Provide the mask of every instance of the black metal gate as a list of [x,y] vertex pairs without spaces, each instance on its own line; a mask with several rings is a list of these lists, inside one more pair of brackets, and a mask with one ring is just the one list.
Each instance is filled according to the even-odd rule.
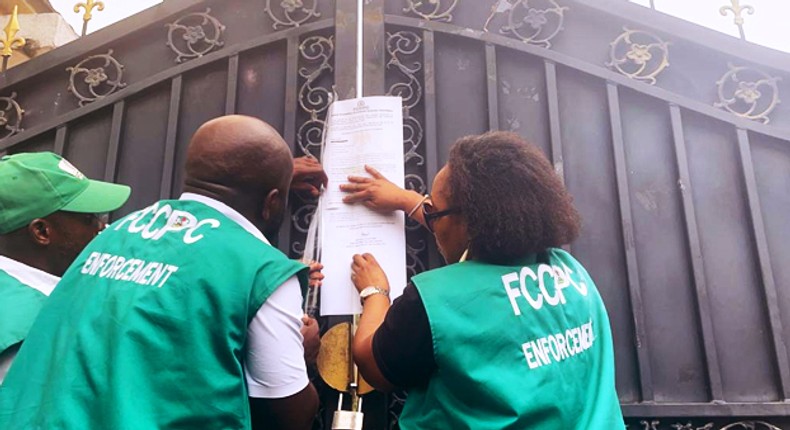
[[[515,130],[544,149],[574,196],[584,219],[583,235],[571,248],[592,274],[607,303],[614,331],[618,390],[631,429],[721,430],[790,428],[790,362],[787,351],[790,296],[790,109],[778,102],[790,89],[790,56],[748,44],[619,0],[365,0],[363,17],[357,17],[355,0],[168,0],[161,5],[8,71],[0,80],[0,152],[51,150],[64,154],[89,175],[132,185],[135,192],[121,214],[181,191],[180,168],[189,137],[203,121],[229,112],[258,116],[278,127],[297,155],[318,151],[325,112],[333,90],[343,98],[354,96],[356,49],[363,49],[365,95],[394,94],[404,98],[406,172],[408,186],[425,192],[456,137],[492,129]],[[408,262],[410,274],[441,264],[431,239],[415,226],[408,226]],[[368,429],[396,426],[402,395],[376,395],[368,403]],[[302,201],[280,237],[281,248],[293,256],[300,255],[312,206]],[[356,20],[364,19],[364,46],[356,47]]]

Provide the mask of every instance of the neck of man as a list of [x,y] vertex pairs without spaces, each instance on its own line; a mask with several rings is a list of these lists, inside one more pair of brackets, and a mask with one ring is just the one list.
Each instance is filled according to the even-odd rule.
[[15,261],[53,275],[54,276],[61,276],[52,261],[47,258],[48,253],[46,249],[33,249],[29,244],[17,237],[0,237],[0,255],[4,256]]
[[223,203],[236,211],[249,221],[264,234],[266,234],[266,225],[258,220],[257,211],[250,197],[246,196],[234,189],[225,186],[188,178],[186,179],[184,187],[184,192],[192,193],[214,199]]

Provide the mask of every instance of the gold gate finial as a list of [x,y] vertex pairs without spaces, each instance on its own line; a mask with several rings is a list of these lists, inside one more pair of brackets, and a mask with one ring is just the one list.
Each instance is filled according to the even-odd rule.
[[741,5],[739,0],[730,0],[731,6],[722,6],[719,11],[722,16],[727,16],[728,12],[732,12],[734,17],[734,24],[738,27],[741,39],[745,40],[746,38],[743,26],[745,22],[743,15],[745,12],[751,15],[755,13],[754,7],[750,5]]
[[0,41],[0,45],[2,45],[2,50],[0,54],[3,58],[3,62],[2,71],[4,72],[7,68],[9,59],[12,55],[14,50],[22,48],[26,43],[25,39],[18,35],[20,28],[18,17],[18,6],[15,5],[13,12],[6,26],[3,31],[3,37]]
[[74,13],[79,13],[81,8],[85,10],[83,17],[83,21],[82,36],[85,36],[87,33],[87,29],[88,23],[93,17],[92,13],[95,7],[99,11],[103,11],[105,6],[103,1],[91,0],[85,0],[87,1],[75,4],[74,9]]

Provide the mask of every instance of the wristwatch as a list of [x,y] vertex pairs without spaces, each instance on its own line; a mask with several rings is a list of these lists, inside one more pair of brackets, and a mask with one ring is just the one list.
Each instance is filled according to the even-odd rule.
[[389,290],[376,286],[369,286],[365,288],[360,292],[360,302],[364,305],[365,299],[373,295],[379,294],[383,295],[389,299]]

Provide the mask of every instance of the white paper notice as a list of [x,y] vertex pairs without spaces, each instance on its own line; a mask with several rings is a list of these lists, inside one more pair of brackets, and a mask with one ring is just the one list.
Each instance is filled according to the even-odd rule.
[[388,277],[392,299],[401,295],[406,283],[406,269],[404,215],[401,211],[387,215],[378,214],[360,204],[348,205],[341,201],[346,194],[339,190],[340,184],[347,183],[348,175],[369,176],[363,168],[366,164],[375,168],[391,181],[403,188],[404,174],[402,100],[398,97],[367,97],[335,102],[330,110],[325,145],[322,158],[324,168],[329,178],[329,188],[322,197],[321,226],[322,261],[324,269],[325,280],[321,288],[321,315],[349,315],[361,313],[361,307],[358,293],[350,279],[353,254],[370,253],[377,259]]

